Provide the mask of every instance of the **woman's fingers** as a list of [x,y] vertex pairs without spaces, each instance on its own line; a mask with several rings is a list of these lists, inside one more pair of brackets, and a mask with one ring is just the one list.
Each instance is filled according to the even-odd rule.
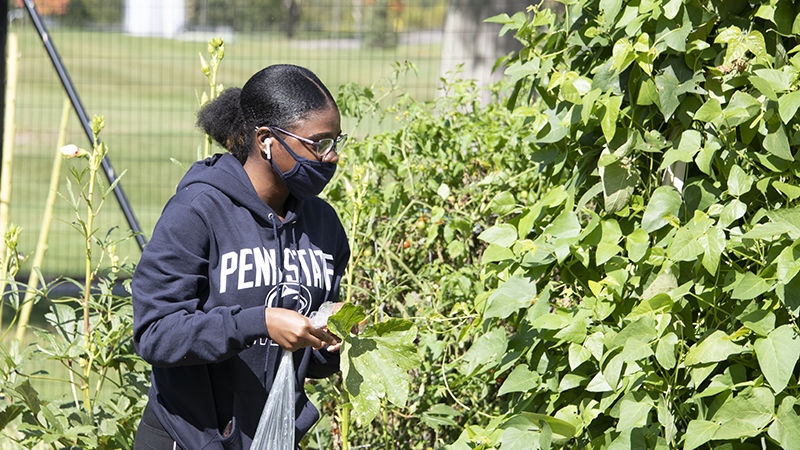
[[316,337],[323,341],[328,345],[332,345],[336,344],[339,340],[338,338],[328,331],[326,327],[316,329],[312,329],[312,334]]

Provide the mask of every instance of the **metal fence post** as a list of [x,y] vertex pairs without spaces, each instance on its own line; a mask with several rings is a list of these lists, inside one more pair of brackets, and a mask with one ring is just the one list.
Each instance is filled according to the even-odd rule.
[[[90,144],[94,145],[94,137],[90,120],[71,79],[68,73],[32,0],[24,0],[24,5],[38,33],[56,71],[58,76],[89,140]],[[113,191],[131,230],[136,233],[135,237],[140,249],[144,248],[146,241],[130,204],[122,188],[121,183],[117,183]],[[108,158],[104,157],[101,164],[109,184],[113,184],[117,180],[117,176]],[[7,0],[0,0],[1,3]]]

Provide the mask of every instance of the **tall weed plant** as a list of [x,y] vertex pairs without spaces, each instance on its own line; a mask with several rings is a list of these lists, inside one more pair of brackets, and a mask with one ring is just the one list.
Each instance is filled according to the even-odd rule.
[[[134,434],[147,397],[147,367],[134,353],[132,342],[132,310],[129,291],[130,264],[116,258],[116,246],[120,241],[112,230],[105,234],[96,228],[95,220],[114,187],[101,188],[97,177],[108,148],[97,138],[104,125],[102,118],[95,118],[92,123],[96,145],[91,151],[76,148],[64,156],[79,158],[85,165],[78,164],[72,167],[65,197],[71,203],[74,213],[72,225],[85,238],[84,280],[65,279],[41,289],[22,287],[14,281],[16,266],[4,264],[3,278],[15,286],[5,294],[14,308],[15,318],[21,313],[20,295],[35,293],[29,301],[38,302],[47,299],[49,311],[45,316],[46,327],[34,329],[35,338],[31,342],[11,341],[0,345],[0,425],[4,440],[26,448],[42,445],[58,448],[132,448]],[[50,291],[60,283],[72,283],[81,296],[74,298],[51,298]],[[62,396],[47,399],[41,392],[42,383],[61,385]],[[50,373],[42,368],[45,361],[55,361],[59,369]],[[13,236],[8,237],[7,254],[15,249]],[[9,255],[3,261],[14,261],[14,255]]]

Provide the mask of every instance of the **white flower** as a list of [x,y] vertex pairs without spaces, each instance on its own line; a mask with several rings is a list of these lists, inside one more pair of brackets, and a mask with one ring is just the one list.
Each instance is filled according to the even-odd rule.
[[66,158],[72,158],[82,156],[89,153],[85,150],[80,148],[73,144],[69,144],[64,146],[60,149],[61,154]]

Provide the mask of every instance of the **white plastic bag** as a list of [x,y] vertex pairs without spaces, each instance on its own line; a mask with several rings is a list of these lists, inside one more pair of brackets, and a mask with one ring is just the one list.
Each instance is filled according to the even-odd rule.
[[[292,353],[284,350],[279,367],[260,418],[259,424],[250,449],[255,450],[293,450],[295,439],[295,407],[294,402],[295,380]],[[332,315],[335,302],[324,302],[317,311],[312,312],[309,319],[313,327],[320,328],[327,325],[327,319]]]
[[334,313],[334,308],[337,304],[333,302],[323,302],[320,306],[318,310],[310,313],[309,320],[312,326],[317,329],[321,328],[327,325],[328,318]]
[[295,442],[295,380],[292,353],[284,350],[279,367],[260,418],[259,424],[250,448],[252,450],[293,450]]

